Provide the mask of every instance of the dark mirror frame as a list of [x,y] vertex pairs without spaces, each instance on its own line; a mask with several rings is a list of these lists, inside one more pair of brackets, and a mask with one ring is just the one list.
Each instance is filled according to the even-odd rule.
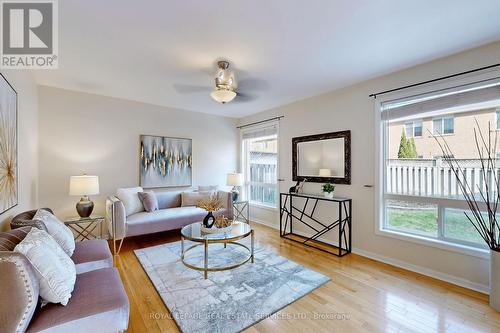
[[[292,138],[292,165],[293,181],[302,181],[307,178],[307,182],[322,183],[347,184],[351,185],[351,134],[350,129],[346,131],[342,131],[306,136]],[[344,177],[324,177],[298,176],[298,162],[297,158],[298,148],[298,143],[314,141],[318,141],[331,139],[335,139],[338,138],[344,138],[344,150],[345,154],[344,159]]]

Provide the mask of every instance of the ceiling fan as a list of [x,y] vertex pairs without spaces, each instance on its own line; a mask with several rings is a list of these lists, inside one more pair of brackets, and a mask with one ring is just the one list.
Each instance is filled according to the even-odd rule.
[[227,103],[233,100],[236,96],[237,83],[233,72],[229,68],[229,61],[218,61],[218,70],[215,77],[215,88],[210,95],[216,101],[223,104]]
[[230,63],[226,60],[221,60],[217,62],[217,69],[214,77],[213,78],[214,86],[211,88],[207,86],[190,85],[182,84],[174,84],[173,86],[176,91],[181,94],[196,94],[201,93],[205,94],[211,90],[210,97],[219,103],[224,104],[231,102],[236,103],[247,102],[255,99],[257,95],[250,93],[253,91],[263,91],[268,88],[267,82],[263,80],[249,77],[246,77],[244,73],[245,78],[237,81],[235,75],[234,71],[230,69]]

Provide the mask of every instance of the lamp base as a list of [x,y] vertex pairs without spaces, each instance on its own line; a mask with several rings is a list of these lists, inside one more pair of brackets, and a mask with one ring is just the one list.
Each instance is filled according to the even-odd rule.
[[90,200],[89,200],[88,196],[83,196],[80,200],[76,205],[76,209],[80,217],[85,218],[89,217],[90,216],[92,212],[94,207],[94,203]]
[[239,196],[239,192],[237,188],[236,189],[236,185],[231,191],[232,195],[232,199],[234,203],[235,202],[237,201]]

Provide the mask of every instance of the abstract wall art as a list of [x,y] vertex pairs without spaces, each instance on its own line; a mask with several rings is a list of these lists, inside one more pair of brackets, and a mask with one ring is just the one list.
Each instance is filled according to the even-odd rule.
[[140,186],[145,188],[162,187],[171,187],[192,186],[192,140],[190,139],[145,135],[140,135]]
[[17,93],[1,73],[0,76],[0,163],[0,214],[10,209],[18,204],[18,186],[17,153]]

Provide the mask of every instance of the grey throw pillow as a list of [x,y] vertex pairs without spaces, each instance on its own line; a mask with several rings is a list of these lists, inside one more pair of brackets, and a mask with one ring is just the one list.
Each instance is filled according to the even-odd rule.
[[156,196],[154,192],[153,191],[150,191],[146,192],[139,192],[137,193],[139,197],[139,198],[143,205],[145,210],[148,212],[152,212],[158,210],[158,201]]

